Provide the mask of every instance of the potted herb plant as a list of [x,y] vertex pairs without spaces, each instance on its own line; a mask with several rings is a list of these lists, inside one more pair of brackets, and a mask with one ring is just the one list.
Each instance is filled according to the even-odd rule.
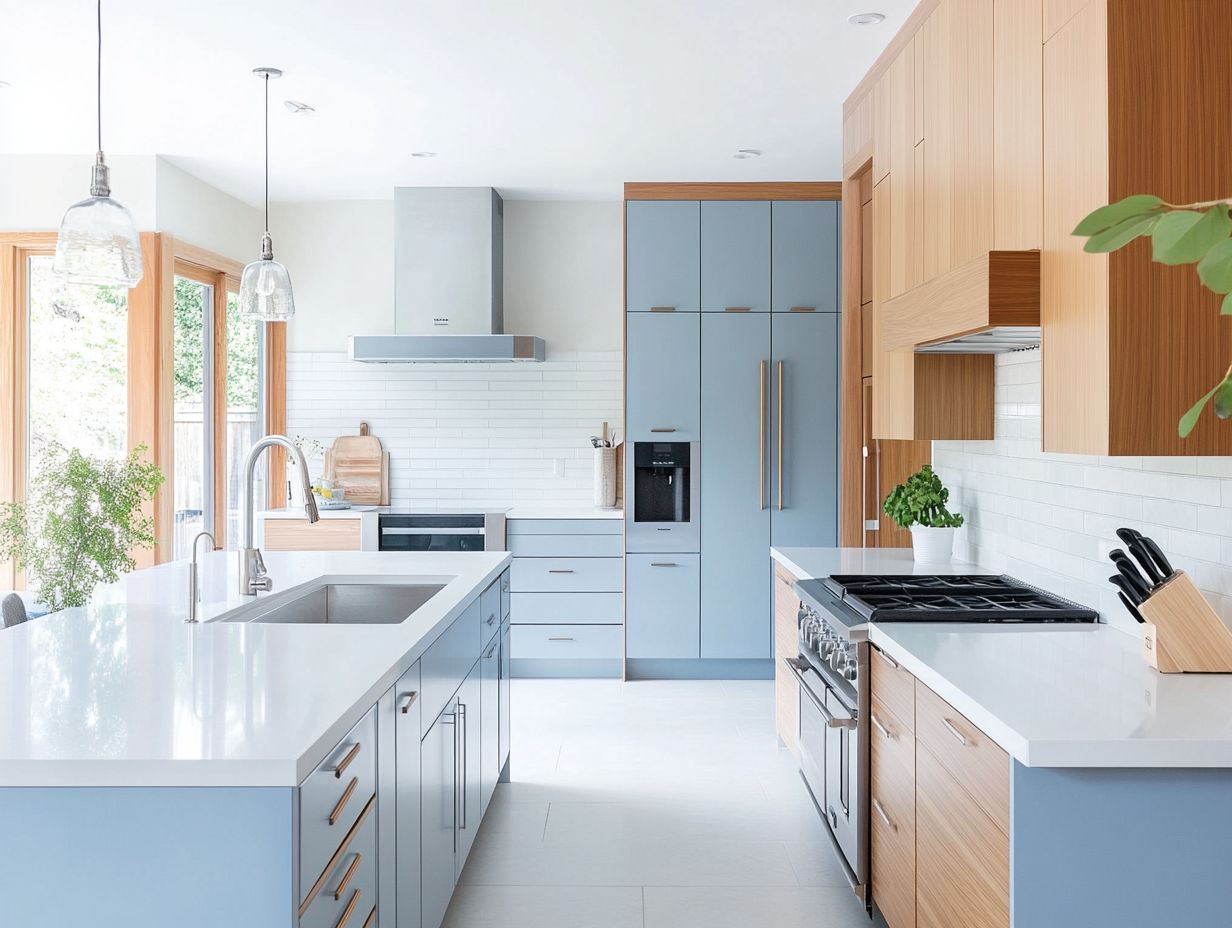
[[954,530],[965,522],[962,515],[951,513],[947,507],[949,492],[930,465],[925,465],[891,492],[884,501],[883,510],[899,527],[911,530],[915,561],[922,563],[947,563],[952,555]]
[[38,601],[52,611],[87,604],[97,584],[113,582],[135,566],[131,551],[154,546],[154,520],[141,511],[165,480],[156,466],[143,460],[145,445],[134,450],[124,459],[91,458],[76,450],[52,444],[42,454],[25,501],[0,503],[0,557],[14,559],[33,584]]

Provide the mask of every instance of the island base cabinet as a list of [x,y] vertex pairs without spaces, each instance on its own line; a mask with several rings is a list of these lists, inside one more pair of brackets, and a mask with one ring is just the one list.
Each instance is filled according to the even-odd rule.
[[366,923],[375,928],[378,919],[372,914],[377,911],[377,825],[375,816],[367,815],[358,827],[358,832],[344,854],[340,855],[299,921],[299,928],[336,928],[341,925],[362,926]]
[[510,709],[511,687],[511,624],[507,621],[502,627],[500,634],[498,752],[498,780],[507,781],[508,775],[507,765],[510,753],[511,718]]
[[[421,741],[420,736],[422,703],[419,697],[419,665],[417,664],[395,684],[393,693],[394,733],[396,761],[396,778],[394,786],[395,823],[395,868],[396,928],[421,928]],[[387,912],[383,928],[390,928],[391,921]]]
[[459,798],[457,854],[455,879],[460,876],[474,841],[482,816],[482,693],[481,664],[477,663],[458,692],[459,764],[457,773]]
[[916,755],[916,830],[917,928],[1009,928],[1009,839],[928,749],[919,745]]
[[459,798],[458,791],[458,767],[457,704],[451,701],[436,719],[421,742],[421,915],[423,928],[439,928],[443,921],[456,883],[457,836]]
[[481,813],[485,815],[499,777],[501,764],[499,752],[500,732],[500,639],[498,635],[492,638],[481,656],[479,667],[481,678],[481,703],[479,715],[482,742],[480,755]]
[[776,566],[774,584],[774,623],[776,730],[781,743],[798,759],[799,685],[794,676],[785,664],[785,660],[797,658],[799,653],[799,635],[798,624],[799,600],[794,591],[794,579]]

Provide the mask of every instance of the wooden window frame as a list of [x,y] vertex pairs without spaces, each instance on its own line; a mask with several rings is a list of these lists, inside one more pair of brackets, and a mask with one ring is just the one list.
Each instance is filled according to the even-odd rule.
[[[128,449],[146,445],[149,458],[168,479],[146,510],[155,520],[156,548],[133,552],[138,567],[147,567],[173,559],[174,477],[174,277],[184,276],[213,286],[215,319],[221,323],[214,326],[213,411],[212,428],[216,458],[226,439],[226,294],[238,290],[243,264],[182,241],[167,233],[144,232],[140,234],[145,273],[141,282],[128,292]],[[54,253],[57,232],[0,232],[0,500],[24,500],[26,489],[28,359],[27,280],[24,261],[31,255]],[[265,388],[263,415],[266,433],[286,431],[286,323],[267,323],[264,340]],[[270,458],[269,506],[281,505],[285,478],[285,457],[280,452]],[[214,467],[214,525],[225,525],[225,467]],[[12,563],[0,565],[0,588],[18,588],[21,579]]]

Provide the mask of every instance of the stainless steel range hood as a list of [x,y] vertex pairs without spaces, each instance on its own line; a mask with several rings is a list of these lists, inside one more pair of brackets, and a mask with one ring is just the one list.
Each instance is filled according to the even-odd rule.
[[395,188],[395,317],[393,334],[350,336],[349,355],[352,360],[376,363],[544,361],[546,344],[539,336],[503,334],[503,200],[492,188]]

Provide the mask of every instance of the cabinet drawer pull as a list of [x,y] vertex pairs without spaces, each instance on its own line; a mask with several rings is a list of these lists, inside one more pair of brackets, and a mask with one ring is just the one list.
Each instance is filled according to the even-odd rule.
[[969,743],[967,737],[947,718],[943,718],[942,721],[945,728],[963,745],[965,746]]
[[494,641],[487,651],[483,656],[483,660],[491,659],[493,656],[499,643],[500,642]]
[[874,797],[872,804],[874,810],[887,826],[891,828],[893,831],[897,831],[897,827],[892,821],[878,800]]
[[361,749],[361,743],[357,742],[347,753],[335,769],[334,773],[336,778],[340,779],[346,769],[354,759]]
[[362,860],[362,854],[357,852],[354,859],[345,872],[337,888],[333,894],[335,901],[339,901],[347,888]]
[[675,567],[679,565],[674,562],[651,562],[650,567]]
[[358,903],[362,890],[356,889],[352,895],[347,905],[334,928],[343,928],[349,921]]
[[377,907],[374,906],[365,920],[363,924],[363,928],[371,928],[375,923],[377,912]]
[[816,311],[816,306],[797,306],[790,308],[790,312],[799,313],[810,313]]
[[743,306],[735,306],[731,307],[726,307],[724,312],[735,313],[740,313],[751,312],[751,307]]
[[573,637],[565,636],[551,636],[546,640],[553,641],[572,641],[575,639]]
[[649,308],[651,312],[674,312],[677,307],[671,306],[653,306]]
[[655,427],[650,429],[650,433],[673,433],[678,430],[674,427]]
[[300,904],[297,915],[301,918],[308,909],[311,903],[322,890],[328,878],[334,871],[348,850],[350,845],[368,817],[376,801],[375,792],[368,801],[319,876]]
[[897,740],[897,734],[890,731],[878,718],[875,713],[870,713],[870,718],[873,725],[887,740]]
[[494,613],[488,616],[486,623],[488,626],[492,626],[495,622],[496,617]]
[[331,827],[336,824],[341,815],[343,810],[349,801],[358,783],[358,777],[353,777],[335,806],[328,817],[328,823]]
[[892,658],[880,649],[874,649],[874,653],[876,653],[880,659],[889,664],[892,668],[896,670],[900,669],[900,665]]
[[572,569],[549,569],[548,572],[550,574],[573,574],[575,571]]
[[400,707],[401,714],[408,714],[410,709],[416,701],[418,696],[417,692],[413,691],[402,695],[403,702]]

